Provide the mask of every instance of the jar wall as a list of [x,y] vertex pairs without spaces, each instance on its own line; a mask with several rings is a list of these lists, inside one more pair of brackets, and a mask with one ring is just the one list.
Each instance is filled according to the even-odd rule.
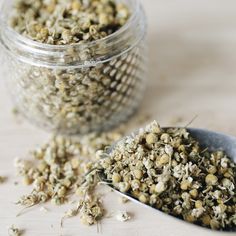
[[146,51],[144,38],[136,46],[116,57],[111,58],[108,62],[100,62],[98,61],[91,66],[85,66],[78,68],[61,68],[56,66],[48,68],[43,66],[32,65],[22,61],[13,54],[6,51],[6,62],[8,69],[7,84],[16,106],[21,113],[32,122],[45,129],[65,134],[82,134],[93,131],[101,131],[109,128],[127,119],[135,111],[139,104],[142,96],[145,83]]

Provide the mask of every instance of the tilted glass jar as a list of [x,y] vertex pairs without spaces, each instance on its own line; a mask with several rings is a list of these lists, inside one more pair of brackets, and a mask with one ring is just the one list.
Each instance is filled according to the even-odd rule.
[[146,46],[145,42],[146,34],[146,20],[144,12],[140,3],[136,0],[127,0],[121,1],[127,4],[131,12],[131,17],[125,25],[114,33],[104,38],[91,42],[81,44],[63,45],[58,46],[45,44],[33,41],[19,34],[10,27],[8,23],[12,2],[5,0],[0,13],[0,41],[4,49],[4,60],[7,71],[6,78],[7,84],[11,93],[17,108],[24,116],[34,123],[42,127],[55,132],[63,134],[82,134],[93,131],[101,131],[111,127],[125,120],[135,111],[139,104],[142,97],[145,82],[146,58]]

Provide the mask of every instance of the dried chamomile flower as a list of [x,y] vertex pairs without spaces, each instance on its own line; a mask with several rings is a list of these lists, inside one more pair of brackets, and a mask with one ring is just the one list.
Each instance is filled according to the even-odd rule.
[[101,158],[99,162],[98,173],[101,179],[111,185],[118,190],[166,213],[185,220],[189,222],[220,230],[233,230],[236,225],[236,216],[235,212],[236,206],[236,194],[235,190],[236,178],[236,164],[222,151],[209,152],[207,148],[202,149],[198,141],[191,137],[191,134],[184,128],[172,128],[162,129],[155,121],[135,134],[124,138],[109,152],[100,153]]
[[[69,198],[72,193],[76,193],[77,196],[84,197],[88,192],[91,187],[92,189],[97,181],[90,175],[85,175],[96,167],[97,158],[96,154],[98,150],[103,149],[110,145],[121,137],[121,133],[117,132],[103,133],[93,133],[83,137],[75,138],[57,136],[52,138],[49,142],[31,152],[31,160],[16,159],[14,163],[18,173],[22,178],[24,185],[32,185],[32,192],[21,197],[16,203],[27,208],[45,202],[50,201],[55,205],[59,205],[65,203]],[[85,177],[86,179],[86,184],[83,184]],[[22,213],[21,211],[18,215]]]
[[116,218],[117,220],[123,222],[125,222],[131,219],[131,217],[129,213],[125,211],[119,211],[118,213],[117,211]]
[[24,195],[15,203],[23,206],[29,207],[33,206],[37,204],[41,201],[40,195],[37,193],[32,193],[28,195]]
[[218,181],[218,180],[217,176],[216,176],[212,174],[208,174],[205,179],[206,184],[209,185],[216,185]]
[[4,176],[0,176],[0,184],[4,183],[7,179],[8,178]]
[[8,235],[11,236],[19,236],[23,235],[23,231],[13,225],[12,226],[8,228]]
[[100,199],[99,199],[94,196],[90,196],[84,200],[81,200],[80,203],[80,210],[79,215],[80,213],[80,219],[83,224],[88,225],[92,225],[97,223],[101,219],[104,214],[104,210],[101,204],[101,203]]

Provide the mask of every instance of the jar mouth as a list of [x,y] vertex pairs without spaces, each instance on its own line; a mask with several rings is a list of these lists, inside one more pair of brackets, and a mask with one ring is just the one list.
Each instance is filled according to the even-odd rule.
[[58,66],[70,66],[91,66],[91,64],[96,64],[107,60],[114,56],[109,54],[118,54],[117,51],[123,52],[127,50],[127,46],[132,47],[136,45],[143,37],[146,22],[143,10],[139,0],[125,0],[124,3],[127,3],[131,10],[131,15],[126,23],[119,29],[113,33],[103,38],[88,42],[63,45],[52,45],[35,41],[22,35],[9,26],[8,21],[9,18],[3,13],[4,3],[2,5],[2,9],[0,9],[0,41],[5,47],[9,51],[19,56],[19,59],[23,60],[29,63],[31,57],[31,64],[38,64],[42,63],[45,66],[55,65],[55,61]]

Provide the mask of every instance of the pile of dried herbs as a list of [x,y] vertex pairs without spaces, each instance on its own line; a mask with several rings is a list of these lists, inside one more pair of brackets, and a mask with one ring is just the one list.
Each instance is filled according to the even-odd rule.
[[11,21],[11,26],[21,34],[36,41],[48,44],[57,45],[62,45],[92,41],[103,38],[115,32],[126,23],[130,15],[129,9],[123,3],[117,3],[113,0],[32,0],[15,0],[14,5],[14,12]]
[[[122,133],[116,132],[112,132],[110,133],[95,133],[79,138],[60,137],[62,136],[54,137],[47,143],[44,146],[34,150],[31,154],[30,158],[24,160],[20,159],[16,159],[15,164],[18,173],[22,178],[24,184],[33,186],[31,193],[28,194],[21,197],[17,203],[18,204],[27,208],[32,206],[50,201],[54,204],[58,205],[67,202],[72,194],[76,194],[80,199],[77,207],[66,212],[65,217],[69,217],[74,216],[80,213],[80,217],[82,222],[89,225],[96,223],[103,215],[103,209],[99,198],[93,195],[94,185],[90,184],[88,188],[81,190],[81,185],[84,181],[84,177],[87,172],[91,171],[97,159],[96,151],[100,149],[103,149],[120,139]],[[91,183],[96,181],[92,180]]]
[[177,128],[161,129],[157,123],[153,122],[145,129],[141,129],[138,134],[126,137],[116,145],[108,155],[106,152],[100,154],[100,164],[98,167],[100,176],[102,180],[110,184],[120,191],[124,193],[128,194],[142,202],[169,214],[193,223],[219,230],[230,230],[236,227],[236,164],[222,151],[211,152],[206,149],[202,150],[199,145],[198,141],[194,140],[185,128]]

